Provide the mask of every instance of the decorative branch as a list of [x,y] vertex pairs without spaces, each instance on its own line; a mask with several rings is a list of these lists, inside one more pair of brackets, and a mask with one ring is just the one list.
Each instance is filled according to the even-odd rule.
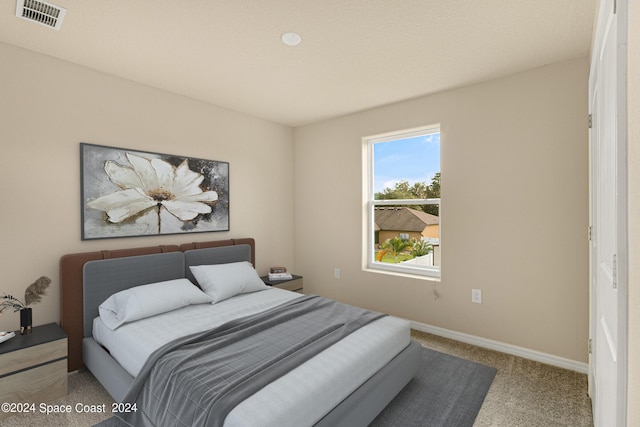
[[18,311],[25,307],[25,304],[19,299],[5,293],[2,298],[2,302],[0,304],[0,316],[6,309],[13,309],[14,311]]
[[49,278],[45,276],[41,276],[25,290],[25,294],[24,301],[11,295],[4,293],[2,297],[0,297],[0,316],[6,310],[11,309],[15,312],[23,309],[33,304],[40,302],[51,282]]
[[41,301],[43,295],[46,295],[46,291],[52,281],[47,276],[42,276],[39,278],[26,289],[25,294],[25,306],[37,303]]

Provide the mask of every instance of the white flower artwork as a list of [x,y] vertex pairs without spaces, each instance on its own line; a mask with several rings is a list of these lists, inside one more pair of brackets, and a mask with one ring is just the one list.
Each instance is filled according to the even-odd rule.
[[229,164],[225,162],[188,158],[81,143],[82,177],[82,240],[90,239],[229,230],[229,201],[228,196]]

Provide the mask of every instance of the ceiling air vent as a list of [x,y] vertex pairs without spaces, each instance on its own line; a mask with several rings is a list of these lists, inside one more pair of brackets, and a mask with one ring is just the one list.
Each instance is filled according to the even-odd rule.
[[16,12],[16,16],[54,29],[59,30],[66,12],[66,9],[60,7],[44,1],[34,0],[17,0]]

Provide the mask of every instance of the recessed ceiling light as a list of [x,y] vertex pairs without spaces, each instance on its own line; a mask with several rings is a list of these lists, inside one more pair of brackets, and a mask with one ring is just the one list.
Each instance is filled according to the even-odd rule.
[[289,46],[297,46],[301,41],[302,40],[300,35],[296,33],[292,32],[287,32],[287,33],[282,34],[281,39],[283,43]]

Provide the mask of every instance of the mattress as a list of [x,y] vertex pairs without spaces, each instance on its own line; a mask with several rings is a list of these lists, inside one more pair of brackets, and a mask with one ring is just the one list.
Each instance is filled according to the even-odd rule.
[[[262,389],[233,409],[226,418],[225,427],[256,426],[274,425],[298,427],[315,423],[408,345],[410,340],[409,322],[388,315],[365,326]],[[292,292],[273,288],[268,290],[247,294],[239,295],[214,305],[206,304],[191,306],[121,326],[115,331],[108,330],[98,316],[93,323],[93,334],[95,340],[109,350],[111,354],[131,375],[136,376],[151,353],[164,344],[178,337],[215,327],[232,319],[259,312],[300,296]]]

